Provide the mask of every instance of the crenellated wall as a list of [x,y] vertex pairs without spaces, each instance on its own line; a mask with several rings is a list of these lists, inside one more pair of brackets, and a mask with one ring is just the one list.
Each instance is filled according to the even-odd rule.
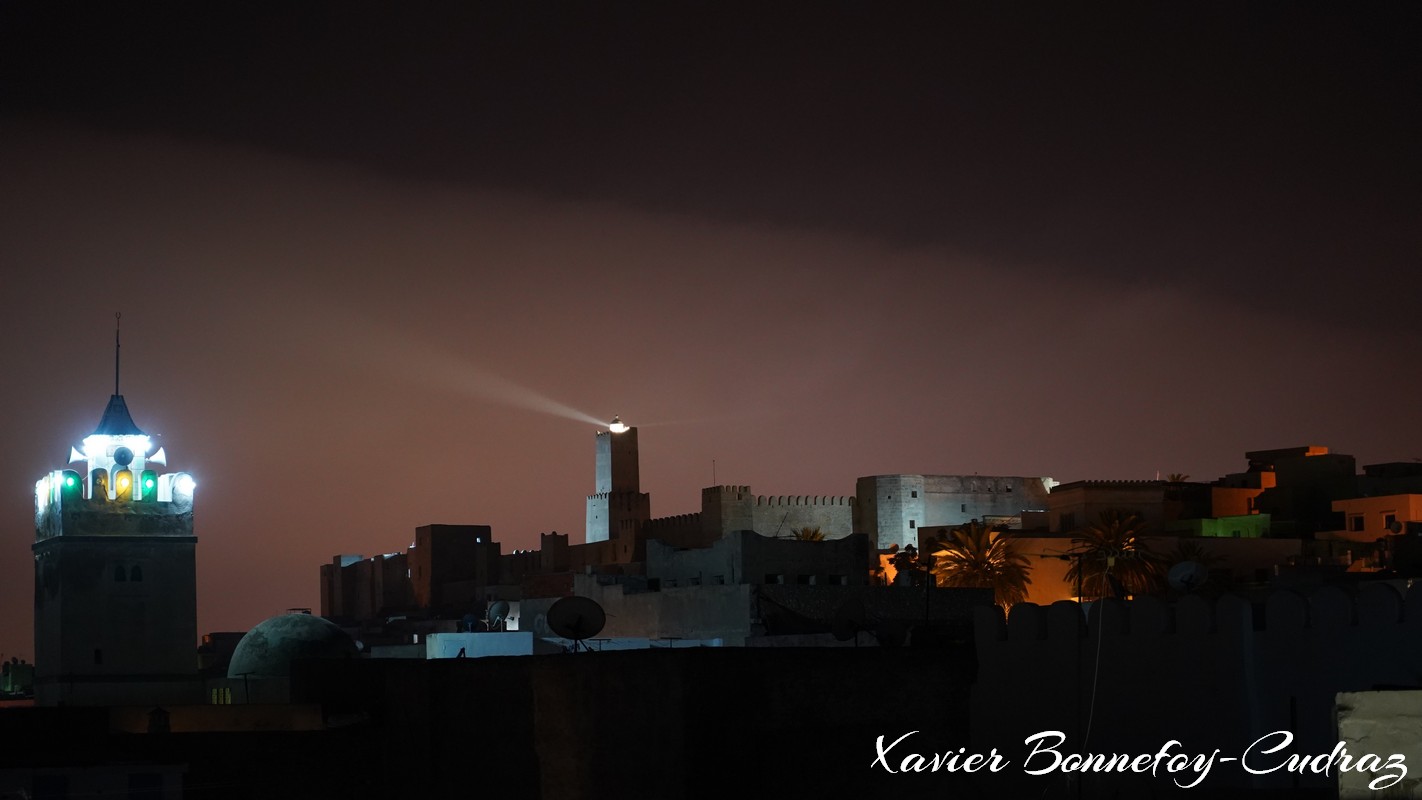
[[788,536],[804,528],[819,528],[827,539],[839,539],[847,536],[853,532],[853,512],[854,498],[842,496],[756,496],[752,512],[752,530],[767,536]]
[[[1222,756],[1238,755],[1260,736],[1286,729],[1297,737],[1289,753],[1329,753],[1337,742],[1333,713],[1335,694],[1390,686],[1417,686],[1422,680],[1422,585],[1404,591],[1400,582],[1360,583],[1354,592],[1330,585],[1308,594],[1279,589],[1257,604],[1231,594],[1212,600],[1194,594],[1171,603],[1154,598],[1097,601],[1085,609],[1072,601],[1014,606],[1007,620],[995,606],[978,608],[975,619],[979,679],[972,692],[973,748],[997,747],[1020,764],[1026,753],[1022,740],[1037,731],[1056,730],[1067,734],[1066,750],[1099,753],[1151,753],[1169,740],[1179,740],[1188,753],[1222,749]],[[1231,764],[1220,763],[1202,788],[1325,789],[1334,777],[1281,771],[1255,777]],[[1113,776],[1112,790],[1146,792],[1170,789],[1169,782],[1147,776]],[[1040,779],[1005,773],[995,778],[1025,781],[1022,792],[1049,786]],[[1090,797],[1093,777],[1082,787]]]
[[642,531],[645,539],[654,539],[676,547],[702,547],[709,543],[704,534],[703,513],[692,513],[652,519],[643,526]]
[[819,528],[827,538],[838,539],[848,535],[854,531],[853,509],[856,498],[849,496],[810,495],[754,495],[749,485],[723,485],[703,488],[700,521],[702,538],[698,546],[707,546],[712,542],[736,531],[751,530],[766,536],[787,536],[803,528]]
[[650,499],[648,493],[624,492],[604,492],[587,496],[585,543],[600,542],[619,537],[634,535],[640,526],[650,519]]

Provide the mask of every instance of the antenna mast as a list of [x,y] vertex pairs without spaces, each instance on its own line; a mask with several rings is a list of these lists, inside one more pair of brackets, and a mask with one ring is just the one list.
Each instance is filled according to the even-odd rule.
[[120,344],[119,340],[121,313],[116,311],[115,317],[116,321],[115,334],[115,386],[114,395],[120,394],[119,387],[119,368]]

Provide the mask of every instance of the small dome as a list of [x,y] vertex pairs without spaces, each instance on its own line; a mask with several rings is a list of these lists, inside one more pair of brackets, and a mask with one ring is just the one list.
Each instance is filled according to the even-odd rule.
[[238,643],[229,664],[227,675],[233,678],[249,675],[253,677],[285,677],[290,675],[290,664],[294,659],[317,658],[357,658],[359,654],[357,643],[342,628],[322,617],[304,613],[287,613],[267,619],[251,629]]

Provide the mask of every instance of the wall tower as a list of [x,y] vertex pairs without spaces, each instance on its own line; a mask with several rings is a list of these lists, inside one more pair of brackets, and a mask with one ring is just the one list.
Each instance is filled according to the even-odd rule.
[[639,477],[637,429],[626,425],[615,416],[607,431],[597,431],[595,442],[595,493],[587,498],[586,542],[604,541],[625,535],[632,536],[650,517],[649,495],[639,492]]

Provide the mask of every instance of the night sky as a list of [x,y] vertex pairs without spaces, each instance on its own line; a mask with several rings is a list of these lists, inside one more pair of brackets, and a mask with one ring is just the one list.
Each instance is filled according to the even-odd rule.
[[593,433],[616,413],[640,430],[642,483],[656,517],[698,511],[701,487],[734,482],[761,494],[852,495],[856,477],[894,472],[1146,479],[1177,471],[1205,481],[1245,468],[1244,451],[1318,443],[1368,463],[1422,459],[1419,256],[1422,252],[1422,6],[1415,3],[569,3],[95,4],[1,2],[0,7],[0,248],[5,431],[12,451],[0,465],[0,653],[31,657],[33,484],[96,426],[114,385],[114,312],[122,312],[122,391],[137,422],[196,480],[200,631],[243,630],[289,607],[318,607],[318,566],[338,553],[400,552],[425,523],[491,524],[506,553],[556,529],[581,542],[585,496],[594,489]]

